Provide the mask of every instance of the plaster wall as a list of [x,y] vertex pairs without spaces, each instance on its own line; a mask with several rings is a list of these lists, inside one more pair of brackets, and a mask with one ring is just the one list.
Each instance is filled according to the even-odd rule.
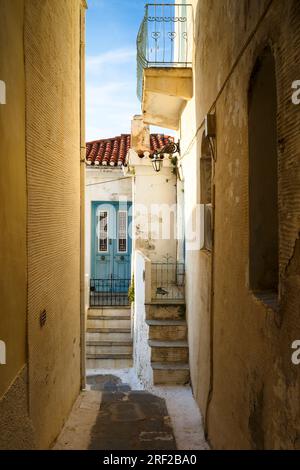
[[[280,449],[300,449],[299,411],[300,369],[291,362],[291,343],[300,337],[298,316],[300,303],[299,288],[300,177],[299,162],[299,147],[300,107],[291,103],[292,82],[297,79],[299,70],[300,3],[293,0],[212,2],[208,0],[194,1],[195,33],[194,64],[194,98],[186,105],[181,122],[181,149],[185,180],[185,207],[186,225],[199,197],[199,164],[204,115],[210,111],[216,111],[217,132],[216,141],[216,162],[214,166],[215,216],[213,257],[206,252],[186,252],[187,287],[187,310],[193,390],[206,421],[205,425],[211,445],[218,449]],[[247,101],[249,81],[254,64],[266,44],[270,44],[274,52],[277,74],[279,186],[279,240],[280,300],[278,313],[253,295],[249,288],[249,275],[248,126]],[[210,287],[211,278],[213,296]]]
[[13,3],[6,0],[0,4],[0,41],[2,45],[0,53],[0,78],[6,83],[6,105],[0,105],[0,127],[1,131],[0,152],[2,167],[3,171],[0,172],[1,210],[0,256],[1,272],[0,294],[1,298],[0,333],[0,339],[6,343],[7,357],[7,365],[1,365],[0,384],[0,398],[26,361],[25,335],[26,327],[26,175],[25,152],[25,82],[23,58],[24,51],[22,34],[24,2],[19,0]]
[[0,4],[0,79],[6,83],[6,104],[0,104],[0,157],[1,161],[0,182],[0,198],[1,202],[0,221],[0,296],[1,300],[0,315],[0,340],[5,342],[6,348],[6,364],[0,364],[0,449],[9,448],[24,448],[28,446],[34,446],[32,428],[29,424],[27,400],[27,379],[25,365],[27,359],[26,352],[26,290],[27,284],[26,261],[26,173],[25,150],[25,88],[23,32],[24,14],[24,0],[13,1],[3,0]]
[[[29,404],[38,447],[47,448],[57,436],[80,390],[80,144],[81,140],[80,115],[80,44],[80,14],[84,6],[81,1],[41,0],[25,2],[25,26],[24,31],[26,87],[26,136],[28,211],[27,231],[28,237],[28,306]],[[41,312],[47,312],[44,326],[39,325]]]
[[151,349],[148,343],[149,337],[149,327],[146,322],[146,303],[151,301],[151,261],[140,251],[136,249],[134,256],[134,270],[135,276],[134,280],[135,284],[135,297],[133,323],[133,352],[134,368],[139,378],[145,387],[153,386],[153,371],[151,365]]
[[169,255],[176,261],[177,244],[176,219],[176,178],[168,161],[165,162],[160,172],[155,173],[150,162],[146,161],[146,157],[140,160],[137,156],[135,157],[142,162],[134,166],[135,171],[133,189],[133,218],[134,222],[133,231],[133,242],[134,249],[142,251],[148,257],[153,261],[162,261],[164,256]]

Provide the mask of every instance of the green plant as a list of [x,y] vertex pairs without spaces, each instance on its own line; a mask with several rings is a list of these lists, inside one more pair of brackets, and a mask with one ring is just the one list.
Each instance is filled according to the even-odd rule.
[[132,303],[133,303],[135,299],[134,281],[134,276],[132,276],[132,278],[128,291],[128,298],[131,304]]
[[174,156],[170,158],[171,163],[173,167],[172,172],[175,175],[177,175],[177,169],[178,157],[176,156]]

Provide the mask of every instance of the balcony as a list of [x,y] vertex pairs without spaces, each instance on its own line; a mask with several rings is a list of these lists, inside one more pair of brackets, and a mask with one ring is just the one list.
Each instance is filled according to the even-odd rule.
[[187,101],[193,97],[192,75],[193,20],[192,15],[192,4],[146,4],[145,9],[145,15],[140,28],[137,39],[137,93],[142,103],[142,110],[145,123],[177,130],[179,126],[181,113]]

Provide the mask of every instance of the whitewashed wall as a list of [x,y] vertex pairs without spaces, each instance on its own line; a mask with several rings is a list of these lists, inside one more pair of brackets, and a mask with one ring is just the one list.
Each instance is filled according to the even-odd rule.
[[[167,254],[176,259],[177,243],[176,214],[176,176],[172,173],[173,168],[167,158],[163,161],[163,166],[160,172],[156,173],[153,168],[150,160],[145,157],[141,159],[137,155],[132,149],[130,152],[130,162],[134,167],[133,208],[134,225],[133,226],[134,249],[141,251],[153,261],[161,261]],[[162,237],[163,232],[170,224],[170,230],[167,236]],[[173,207],[174,211],[169,220],[169,209]]]
[[134,319],[133,349],[134,363],[134,367],[138,376],[142,383],[146,386],[152,385],[153,381],[153,373],[151,365],[151,349],[148,344],[149,334],[149,327],[146,323],[146,312],[145,303],[151,301],[151,261],[142,252],[137,250],[134,256],[135,288]]

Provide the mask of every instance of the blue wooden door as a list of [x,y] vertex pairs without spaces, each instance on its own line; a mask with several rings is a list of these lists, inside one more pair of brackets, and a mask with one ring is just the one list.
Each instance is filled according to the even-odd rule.
[[131,251],[132,247],[131,228],[131,203],[127,202],[92,202],[92,215],[91,278],[100,281],[95,283],[95,287],[98,292],[106,292],[110,291],[117,292],[127,292],[131,274]]

